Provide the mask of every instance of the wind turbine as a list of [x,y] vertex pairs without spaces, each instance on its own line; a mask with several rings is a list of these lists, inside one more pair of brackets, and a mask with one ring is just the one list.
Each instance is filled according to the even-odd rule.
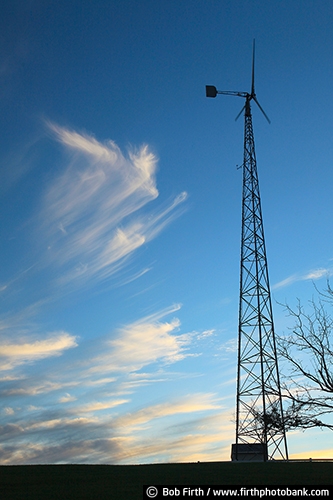
[[242,97],[246,99],[245,103],[243,107],[237,116],[236,115],[235,121],[237,121],[243,111],[248,109],[250,111],[249,103],[253,99],[256,103],[270,125],[271,122],[267,115],[258,101],[256,96],[255,89],[255,40],[253,40],[253,45],[252,68],[252,74],[251,93],[246,92],[232,91],[223,91],[217,90],[215,86],[207,85],[206,88],[206,97],[215,98],[218,94],[235,96]]
[[242,220],[240,274],[239,322],[238,331],[238,357],[236,411],[236,443],[232,445],[232,461],[265,461],[277,458],[288,461],[288,454],[282,402],[271,299],[259,186],[252,121],[251,100],[255,102],[269,123],[269,118],[257,100],[255,89],[255,41],[253,41],[251,92],[220,91],[214,86],[206,86],[206,96],[214,98],[219,94],[245,98],[245,103],[236,119],[244,112],[245,123],[244,128],[244,154],[243,165]]

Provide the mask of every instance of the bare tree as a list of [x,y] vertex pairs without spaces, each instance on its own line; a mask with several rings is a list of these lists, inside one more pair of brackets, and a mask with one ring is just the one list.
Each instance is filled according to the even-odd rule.
[[[295,309],[285,306],[289,315],[293,318],[295,323],[290,336],[278,336],[278,353],[283,365],[281,386],[285,402],[285,426],[287,430],[295,428],[307,429],[313,427],[317,427],[333,429],[333,420],[329,421],[329,416],[333,417],[333,319],[327,310],[327,306],[333,306],[333,291],[328,282],[328,289],[324,292],[318,292],[319,296],[317,300],[310,301],[310,312],[307,312],[299,302]],[[288,367],[289,375],[283,368]]]

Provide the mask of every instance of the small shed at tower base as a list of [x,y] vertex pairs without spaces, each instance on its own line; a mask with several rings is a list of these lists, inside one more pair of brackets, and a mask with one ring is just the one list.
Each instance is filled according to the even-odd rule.
[[264,462],[268,460],[268,453],[267,444],[263,443],[236,443],[232,444],[231,451],[231,460],[241,462]]

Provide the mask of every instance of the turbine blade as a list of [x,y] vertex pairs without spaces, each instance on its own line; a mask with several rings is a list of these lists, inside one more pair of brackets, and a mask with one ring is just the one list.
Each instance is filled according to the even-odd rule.
[[253,49],[252,66],[252,80],[251,91],[251,95],[252,97],[255,96],[255,90],[254,81],[255,73],[254,75],[255,65],[255,39],[253,39]]
[[256,103],[263,114],[270,125],[271,122],[267,115],[259,103],[256,97],[254,95],[253,99]]
[[236,122],[244,110],[246,105],[245,103],[238,115],[236,116],[235,120]]

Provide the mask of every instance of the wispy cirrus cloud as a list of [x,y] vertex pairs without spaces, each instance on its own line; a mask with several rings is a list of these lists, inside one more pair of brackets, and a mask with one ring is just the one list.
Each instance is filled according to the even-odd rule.
[[185,396],[181,400],[159,404],[147,407],[134,413],[122,416],[115,420],[115,427],[127,427],[128,429],[144,424],[153,420],[185,413],[193,413],[211,410],[221,409],[221,405],[217,400],[214,394],[203,393],[201,394],[193,394]]
[[[24,377],[20,379],[16,379],[12,381],[8,380],[6,386],[3,379],[3,388],[0,393],[3,396],[34,396],[43,395],[57,391],[63,390],[67,388],[76,386],[80,383],[74,380],[66,382],[55,380],[48,380],[49,374],[45,372],[43,381],[37,381],[28,377]],[[12,370],[17,366],[11,365]]]
[[192,335],[188,333],[179,334],[180,321],[177,317],[169,321],[163,320],[165,316],[177,311],[180,309],[180,305],[177,304],[169,308],[163,310],[117,329],[117,331],[112,333],[110,340],[105,340],[101,348],[101,352],[94,356],[90,361],[90,367],[86,372],[90,377],[94,374],[102,373],[104,378],[106,373],[124,373],[129,374],[134,373],[149,365],[157,362],[161,365],[170,364],[180,361],[190,354],[187,351],[192,339]]
[[66,350],[77,346],[76,340],[75,336],[69,334],[61,331],[62,332],[55,332],[47,338],[33,342],[14,342],[3,341],[0,345],[0,360],[2,357],[1,370],[9,370],[18,365],[31,362],[50,357],[59,356]]
[[[182,400],[174,399],[114,418],[110,414],[82,416],[78,412],[75,417],[69,412],[60,412],[58,408],[51,417],[46,410],[39,414],[34,413],[18,423],[3,425],[0,429],[4,441],[0,449],[1,464],[74,462],[79,463],[133,463],[151,460],[158,456],[160,460],[186,460],[190,457],[196,457],[197,461],[210,456],[216,447],[216,458],[221,459],[221,447],[229,441],[233,425],[230,421],[230,414],[221,408],[220,402],[216,395],[203,393],[185,396]],[[182,415],[175,426],[173,417]],[[160,422],[161,426],[153,427],[156,421]]]
[[[104,391],[106,387],[113,387],[113,394],[118,394],[119,390],[128,394],[142,385],[153,383],[156,378],[164,377],[158,372],[165,366],[180,361],[191,354],[188,350],[192,340],[192,334],[179,333],[180,322],[177,318],[167,321],[165,316],[179,310],[179,305],[168,308],[112,331],[106,336],[95,339],[94,344],[78,341],[76,337],[65,332],[59,332],[41,340],[31,342],[1,343],[0,354],[3,358],[2,369],[16,373],[16,368],[20,365],[35,363],[47,358],[58,357],[68,349],[75,347],[70,359],[57,360],[55,365],[50,361],[47,366],[43,366],[44,374],[42,379],[33,372],[26,378],[20,371],[20,376],[7,376],[2,378],[1,395],[9,397],[37,397],[41,395],[54,393],[59,403],[74,403],[78,398],[76,391],[90,392],[93,387],[96,398],[96,391]],[[141,372],[142,368],[156,364],[154,368],[148,375]],[[111,404],[108,392],[98,404]],[[158,375],[154,375],[155,370]]]
[[324,277],[330,277],[333,273],[333,268],[318,268],[309,271],[304,274],[294,274],[277,283],[272,286],[272,290],[283,288],[292,284],[296,282],[312,280],[313,281],[320,279]]
[[[124,154],[113,141],[100,142],[91,135],[49,124],[52,136],[66,153],[66,164],[54,170],[54,176],[43,190],[36,217],[31,220],[29,228],[34,227],[33,236],[40,258],[15,280],[0,284],[0,290],[4,295],[19,282],[21,289],[36,276],[42,287],[34,287],[31,306],[27,300],[21,310],[5,317],[0,327],[7,331],[2,353],[4,364],[8,371],[1,381],[1,394],[6,402],[1,411],[3,425],[0,431],[5,438],[0,448],[0,463],[55,463],[68,462],[115,463],[142,460],[162,454],[169,448],[171,458],[180,454],[183,446],[187,447],[189,455],[195,454],[195,446],[204,448],[204,443],[212,443],[217,437],[203,437],[194,421],[202,427],[205,416],[221,411],[220,402],[214,394],[191,394],[179,384],[179,377],[190,379],[189,371],[173,372],[170,366],[196,354],[199,341],[213,337],[213,331],[182,333],[179,319],[173,316],[181,306],[176,305],[133,321],[110,327],[109,333],[99,337],[98,329],[88,338],[71,335],[65,331],[56,331],[50,334],[37,322],[37,314],[61,294],[107,280],[117,273],[118,286],[138,279],[151,269],[144,263],[139,270],[130,260],[145,243],[153,239],[184,210],[187,193],[181,193],[169,202],[157,203],[158,193],[156,182],[157,158],[146,145]],[[150,391],[141,393],[142,386],[159,382],[169,389],[175,381],[177,397],[160,394],[157,401]],[[177,438],[165,430],[179,419],[184,423],[184,429],[177,431]],[[150,438],[145,429],[152,426],[154,438]],[[142,436],[134,432],[139,426],[142,430]],[[191,422],[191,436],[186,425]]]
[[126,403],[130,400],[126,399],[117,399],[113,399],[108,401],[100,402],[93,402],[88,404],[84,406],[78,407],[75,408],[75,412],[76,414],[87,413],[93,413],[97,411],[109,410],[110,409]]
[[92,279],[100,280],[109,277],[121,268],[129,257],[146,242],[156,237],[163,228],[180,213],[179,207],[187,197],[186,192],[181,193],[167,205],[143,213],[141,209],[158,197],[156,182],[157,157],[145,145],[135,151],[131,151],[125,156],[113,141],[99,142],[93,136],[72,131],[54,124],[48,123],[53,136],[69,153],[68,165],[64,171],[57,177],[44,195],[41,211],[41,224],[47,243],[49,261],[62,269],[57,284],[64,285],[75,282],[86,282]]
[[[182,360],[191,353],[187,350],[197,334],[179,334],[180,324],[176,318],[167,321],[165,316],[177,312],[180,306],[175,305],[122,327],[115,332],[110,332],[110,338],[95,339],[93,353],[85,349],[84,342],[76,347],[77,356],[75,360],[63,357],[57,359],[54,367],[51,362],[42,365],[41,371],[25,378],[7,376],[3,378],[3,394],[9,402],[2,411],[2,417],[10,422],[0,429],[5,437],[0,452],[1,463],[54,463],[74,461],[84,463],[116,463],[143,460],[161,453],[168,447],[170,457],[180,454],[181,444],[188,447],[187,453],[191,455],[213,441],[212,436],[205,438],[199,429],[203,416],[222,411],[221,402],[215,394],[197,393],[159,400],[154,404],[141,403],[139,409],[133,410],[133,401],[137,396],[143,378],[145,384],[153,383],[156,378],[165,383],[165,367]],[[167,428],[174,423],[175,416],[185,422],[184,428],[168,435]],[[199,415],[200,425],[191,424],[191,431],[195,434],[192,441],[188,433],[187,419],[198,420]],[[180,377],[178,373],[167,373],[167,383]],[[40,344],[39,355],[45,354],[47,345]],[[154,437],[145,435],[148,427],[153,429]],[[149,373],[141,372],[144,367],[148,367]],[[142,435],[135,432],[140,427]],[[138,383],[130,385],[134,378]],[[31,346],[26,351],[34,352]],[[54,353],[57,345],[54,341]]]
[[143,367],[148,364],[161,360],[166,363],[171,363],[182,360],[186,355],[185,350],[190,341],[189,334],[174,335],[180,325],[179,319],[174,319],[169,322],[150,322],[144,319],[120,330],[118,338],[109,342],[115,359],[117,362],[117,369],[120,370],[132,368],[136,370]]
[[74,396],[72,396],[68,393],[66,393],[65,396],[60,397],[59,399],[59,403],[67,403],[71,402],[76,401],[77,398]]

